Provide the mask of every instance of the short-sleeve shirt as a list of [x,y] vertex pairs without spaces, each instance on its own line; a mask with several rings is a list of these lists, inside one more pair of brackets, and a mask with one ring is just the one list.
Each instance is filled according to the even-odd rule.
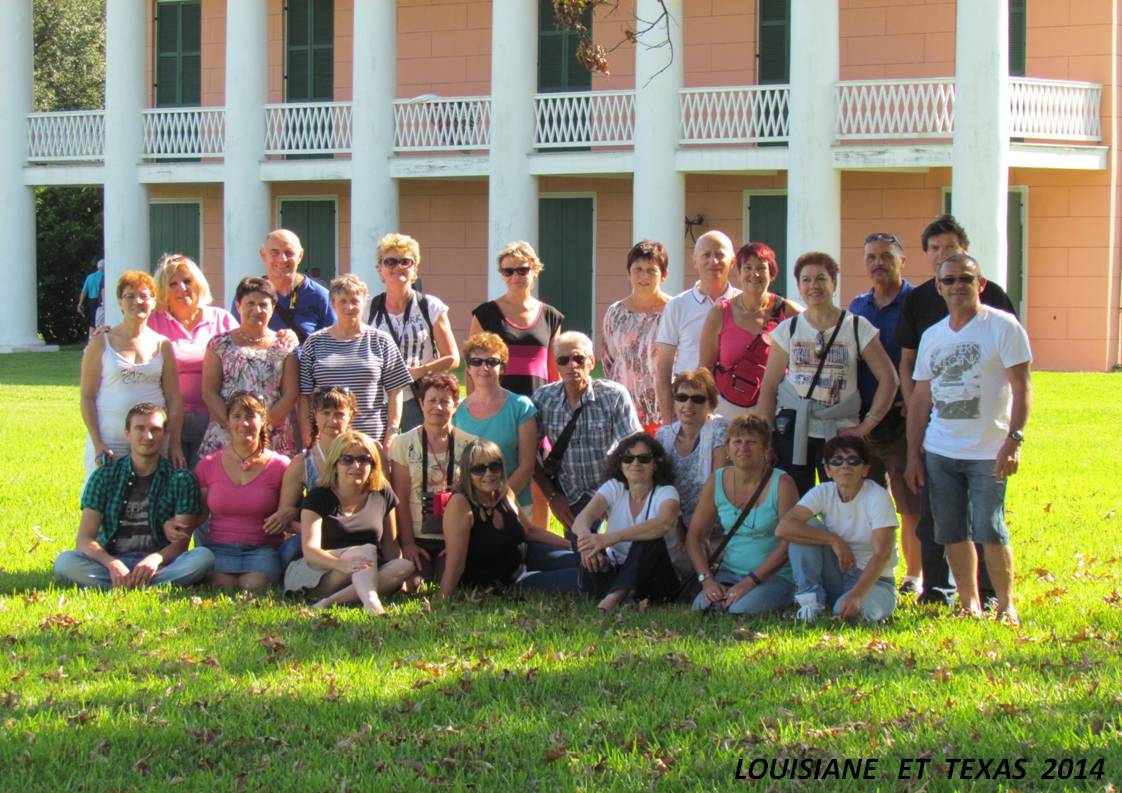
[[702,329],[710,310],[722,299],[732,299],[742,292],[730,283],[723,294],[714,299],[702,292],[697,284],[690,289],[670,299],[664,308],[657,332],[656,343],[674,346],[676,350],[673,374],[698,367]]
[[104,280],[104,271],[98,270],[88,274],[85,279],[83,286],[83,292],[86,296],[87,300],[92,300],[96,301],[100,299],[100,294]]
[[[444,535],[430,535],[422,533],[422,485],[425,479],[422,474],[422,464],[424,457],[423,425],[394,437],[390,445],[390,459],[395,465],[408,467],[411,481],[409,504],[414,536],[418,538],[442,540]],[[476,436],[455,428],[451,478],[448,474],[449,460],[447,451],[437,454],[429,453],[427,484],[429,493],[453,489],[459,485],[461,473],[459,464],[463,450]]]
[[[948,310],[944,298],[938,293],[935,279],[931,279],[910,291],[904,305],[896,331],[897,336],[896,340],[899,347],[914,350],[918,349],[921,336],[927,329],[948,316]],[[1005,291],[997,284],[988,280],[986,286],[982,291],[980,297],[981,303],[1010,313],[1016,317],[1016,311]]]
[[500,377],[500,385],[514,393],[530,396],[539,388],[548,382],[548,361],[550,340],[559,332],[565,315],[552,306],[542,302],[538,315],[532,323],[526,326],[516,325],[506,318],[495,300],[476,306],[472,313],[483,330],[497,334],[507,346],[509,351],[509,360]]
[[[905,279],[893,300],[883,307],[878,307],[873,289],[854,297],[849,306],[849,312],[866,318],[877,328],[882,345],[893,364],[894,368],[898,368],[900,357],[900,345],[897,338],[897,330],[908,294],[913,290],[913,286]],[[858,385],[863,405],[868,406],[872,403],[878,384],[876,378],[863,360],[859,366]]]
[[391,488],[387,483],[381,490],[370,492],[362,508],[350,515],[343,514],[337,497],[332,489],[327,487],[312,487],[303,501],[301,508],[321,515],[321,550],[332,550],[366,544],[378,544],[381,540],[386,519],[399,501]]
[[[472,416],[465,401],[459,405],[453,419],[454,426],[480,438],[494,442],[500,449],[508,478],[517,467],[519,462],[519,429],[525,422],[533,420],[537,414],[537,410],[532,401],[527,397],[507,391],[505,400],[501,408],[492,417],[485,419],[478,419]],[[531,486],[527,485],[518,495],[519,505],[528,506],[532,503]]]
[[[196,515],[201,509],[197,480],[191,470],[175,469],[166,458],[160,458],[149,491],[148,527],[159,548],[166,546],[168,541],[163,531],[163,524],[174,515]],[[127,495],[137,477],[134,471],[130,454],[121,457],[109,465],[95,469],[86,482],[81,498],[81,508],[94,510],[102,515],[97,542],[108,548],[118,530]]]
[[284,536],[267,534],[263,529],[264,520],[278,509],[283,477],[289,463],[289,458],[270,450],[265,452],[264,467],[256,477],[244,485],[233,482],[223,467],[221,458],[224,451],[220,450],[199,460],[195,469],[200,487],[206,490],[206,502],[210,515],[207,537],[208,542],[257,546],[279,546]]
[[[393,338],[401,353],[407,367],[412,368],[435,359],[439,356],[430,328],[430,323],[434,324],[450,310],[440,299],[428,294],[423,295],[429,319],[427,323],[420,308],[419,299],[422,295],[415,292],[413,298],[401,314],[393,314],[386,311],[374,312],[372,302],[368,320],[370,325],[385,332]],[[404,392],[405,399],[414,399],[411,389]]]
[[[609,506],[607,514],[606,531],[615,531],[627,529],[656,517],[662,504],[669,501],[678,502],[678,494],[674,487],[667,485],[658,486],[650,493],[638,515],[634,517],[631,512],[629,491],[623,482],[612,478],[604,483],[596,492],[607,500]],[[607,549],[608,557],[617,565],[623,564],[629,553],[632,542],[622,541],[614,544]],[[606,529],[602,523],[600,529]]]
[[[843,502],[833,481],[817,485],[805,494],[798,503],[820,518],[828,531],[839,536],[849,545],[859,569],[864,570],[873,556],[872,535],[875,529],[889,527],[895,528],[898,524],[897,514],[890,495],[884,488],[866,479],[857,495],[848,502]],[[898,562],[895,542],[893,542],[891,554],[880,573],[880,577],[893,577]]]
[[[336,321],[336,315],[330,304],[329,294],[327,289],[310,277],[303,277],[300,285],[295,288],[291,294],[278,294],[278,307],[294,308],[294,319],[302,337],[306,337],[316,331],[333,325]],[[282,318],[280,310],[274,310],[268,327],[276,332],[290,327]],[[235,301],[229,310],[240,323],[240,316]]]
[[982,305],[979,311],[960,331],[951,330],[949,319],[944,319],[926,331],[920,341],[913,378],[918,381],[931,381],[932,411],[924,439],[924,450],[949,458],[977,460],[994,459],[1008,435],[1012,393],[1006,369],[1032,360],[1027,333],[1012,314]]
[[353,339],[338,340],[327,327],[310,335],[302,346],[299,366],[301,394],[311,394],[317,388],[348,387],[355,396],[358,409],[352,420],[352,427],[379,441],[383,440],[388,416],[388,392],[411,385],[412,379],[400,352],[390,336],[383,331],[364,325],[359,336]]
[[155,311],[149,316],[148,327],[169,340],[175,355],[180,388],[183,399],[184,413],[208,413],[207,408],[201,397],[203,359],[208,342],[217,335],[229,332],[238,327],[238,321],[226,310],[214,306],[206,305],[200,307],[200,320],[190,332],[167,311]]

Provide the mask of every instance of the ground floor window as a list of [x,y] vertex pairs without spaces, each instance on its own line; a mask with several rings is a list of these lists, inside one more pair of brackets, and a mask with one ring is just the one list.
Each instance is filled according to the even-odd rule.
[[188,256],[202,267],[202,203],[200,198],[190,200],[152,200],[149,207],[149,237],[150,245],[149,268],[154,270],[159,257],[165,253],[179,253]]
[[593,196],[560,196],[539,198],[539,257],[545,266],[538,283],[540,299],[554,306],[565,315],[564,329],[581,331],[594,338],[597,334],[594,326],[595,200]]

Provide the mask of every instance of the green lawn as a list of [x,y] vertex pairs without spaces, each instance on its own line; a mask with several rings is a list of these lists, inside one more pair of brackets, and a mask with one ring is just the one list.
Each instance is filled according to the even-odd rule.
[[[879,770],[871,782],[780,781],[773,790],[1102,790],[1122,783],[1122,624],[1120,508],[1122,402],[1119,375],[1035,375],[1037,400],[1021,471],[1012,482],[1008,507],[1016,551],[1021,629],[961,619],[908,604],[882,627],[846,627],[829,620],[808,629],[785,619],[747,621],[694,615],[682,609],[630,609],[610,618],[570,599],[505,601],[489,597],[432,608],[419,596],[389,601],[390,617],[377,622],[350,608],[318,615],[276,597],[230,598],[207,591],[85,593],[51,584],[51,560],[73,542],[82,474],[83,431],[77,397],[78,352],[0,356],[0,522],[0,790],[649,790],[769,789],[769,783],[733,779],[740,758],[746,775],[754,758],[878,758]],[[1104,759],[1101,779],[1042,781],[1048,758]],[[1024,778],[971,779],[985,772],[975,764],[964,781],[955,758],[993,759],[987,773],[1024,768]],[[924,779],[897,780],[901,758],[931,758]]]

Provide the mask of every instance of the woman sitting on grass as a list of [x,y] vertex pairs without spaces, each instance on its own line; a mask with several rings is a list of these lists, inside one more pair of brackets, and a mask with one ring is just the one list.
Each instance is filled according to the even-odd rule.
[[211,585],[228,590],[246,590],[263,589],[280,581],[282,570],[278,550],[290,521],[285,512],[278,510],[282,480],[289,463],[288,458],[267,448],[270,430],[267,404],[257,395],[237,392],[224,403],[229,441],[223,448],[199,460],[195,472],[199,483],[202,501],[210,520],[203,544],[215,554],[215,564],[209,580]]
[[[399,557],[393,512],[397,499],[385,475],[376,444],[370,437],[356,431],[348,430],[339,434],[328,451],[317,486],[311,489],[303,503],[301,513],[301,532],[303,556],[289,565],[285,575],[285,592],[306,594],[318,598],[312,608],[324,608],[336,603],[360,602],[373,616],[386,614],[379,596],[397,591],[413,571],[412,563]],[[379,565],[379,547],[384,561]]]
[[576,556],[572,568],[543,571],[528,571],[523,563],[522,544],[528,540],[569,551],[570,543],[563,537],[532,525],[523,517],[505,473],[504,459],[499,446],[490,441],[476,440],[467,445],[461,457],[462,489],[451,497],[443,517],[446,557],[439,597],[448,598],[459,585],[482,587],[515,585],[523,589],[569,591],[576,589]]
[[[823,450],[825,470],[832,481],[819,484],[804,495],[796,505],[783,516],[776,533],[790,543],[789,553],[797,589],[798,619],[811,623],[826,606],[832,605],[835,615],[844,620],[880,621],[889,616],[897,604],[894,572],[897,564],[896,541],[897,514],[887,490],[868,479],[870,452],[864,440],[858,437],[838,435],[826,441]],[[821,520],[821,527],[808,522],[816,516]]]
[[[612,610],[631,594],[640,600],[664,601],[673,598],[678,582],[663,537],[676,526],[679,515],[679,497],[672,483],[672,470],[665,450],[646,433],[637,432],[621,440],[609,455],[604,468],[604,483],[576,518],[572,527],[581,557],[580,588],[598,601],[598,608]],[[603,533],[592,532],[604,517],[608,522]]]

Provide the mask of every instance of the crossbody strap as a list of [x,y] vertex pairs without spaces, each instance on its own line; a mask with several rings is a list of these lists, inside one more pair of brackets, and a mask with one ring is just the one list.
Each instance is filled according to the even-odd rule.
[[562,459],[575,431],[578,418],[588,403],[582,402],[573,413],[571,417],[563,429],[543,462],[543,466],[547,471],[559,468]]
[[726,533],[719,545],[710,556],[709,565],[711,573],[719,562],[731,538],[737,531],[753,508],[764,488],[771,480],[774,468],[768,467],[758,486],[741,511],[732,526]]
[[[447,461],[445,471],[447,488],[451,488],[454,477],[454,468],[455,464],[454,451],[454,429],[449,432],[447,455]],[[422,451],[422,483],[421,492],[427,492],[428,488],[428,444],[427,435],[422,427],[421,431]]]
[[[803,398],[809,400],[817,385],[821,375],[826,359],[833,344],[837,337],[846,314],[846,310],[842,310],[837,322],[822,354],[819,359],[818,366],[815,373]],[[790,338],[793,339],[798,315],[792,318],[792,323],[790,331]]]

